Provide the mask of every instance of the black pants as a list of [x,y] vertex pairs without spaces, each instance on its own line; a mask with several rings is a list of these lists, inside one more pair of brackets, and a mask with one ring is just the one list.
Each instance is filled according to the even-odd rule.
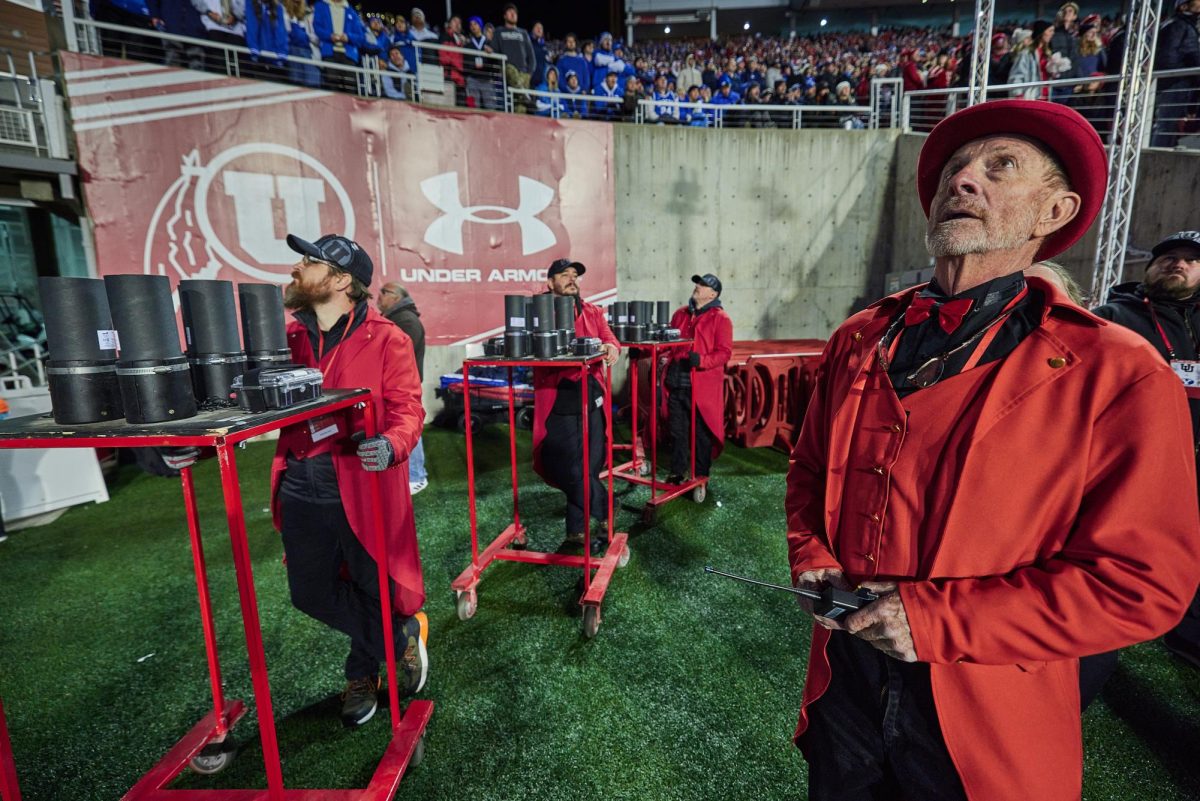
[[[281,494],[282,534],[291,600],[298,610],[350,637],[351,645],[345,666],[346,679],[356,679],[378,675],[380,663],[386,660],[381,617],[377,564],[357,539],[348,522],[341,502],[315,503]],[[405,649],[404,620],[393,614],[393,630],[397,660]],[[348,580],[340,575],[343,563],[347,568]],[[393,582],[391,592],[397,591]]]
[[[691,389],[687,388],[671,389],[667,397],[668,414],[668,424],[671,440],[671,474],[676,475],[687,476],[691,470]],[[695,477],[709,477],[712,461],[713,435],[697,411],[695,438]]]
[[[582,414],[562,414],[553,412],[547,416],[545,439],[542,446],[542,463],[551,476],[562,476],[553,484],[565,493],[567,501],[566,534],[582,533],[586,527],[583,510],[584,484],[582,473]],[[597,521],[607,521],[608,489],[598,475],[606,466],[606,422],[604,411],[592,404],[588,419],[588,444],[590,496],[590,516]]]
[[828,689],[808,710],[810,725],[801,739],[809,766],[809,800],[819,801],[966,801],[961,781],[947,751],[932,698],[928,663],[906,663],[891,659],[862,640],[844,632],[834,631],[827,647],[833,677]]
[[1093,700],[1099,695],[1105,684],[1117,667],[1119,651],[1111,651],[1098,654],[1080,657],[1080,673],[1079,677],[1080,687],[1081,712],[1085,711]]
[[[331,69],[322,69],[322,78],[323,88],[334,91],[340,91],[350,93],[358,93],[358,78],[356,73],[347,70]],[[350,66],[357,66],[356,62],[343,54],[335,53],[328,57],[321,59],[328,63]]]

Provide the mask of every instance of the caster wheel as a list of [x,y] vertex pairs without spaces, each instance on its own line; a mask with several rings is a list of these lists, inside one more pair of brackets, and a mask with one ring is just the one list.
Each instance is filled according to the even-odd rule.
[[584,636],[588,639],[594,638],[598,632],[600,625],[600,608],[597,606],[585,606],[583,621],[583,630]]
[[457,599],[456,608],[459,619],[464,621],[473,617],[477,610],[477,594],[473,591],[464,592],[460,591],[457,595]]
[[706,485],[703,484],[694,488],[691,493],[693,501],[696,503],[703,503],[707,496],[707,490]]
[[[470,418],[470,424],[473,432],[478,432],[483,425],[483,421],[481,417],[473,414]],[[467,427],[467,418],[465,414],[460,414],[457,420],[456,426],[458,431],[465,432]]]
[[527,406],[520,409],[516,415],[515,421],[518,428],[526,430],[532,430],[534,421],[534,415],[532,407]]
[[425,754],[425,736],[423,733],[416,743],[408,762],[408,768],[414,768],[420,765],[424,758]]
[[644,477],[649,475],[651,471],[650,463],[646,461],[641,461],[638,466],[638,473]]
[[209,743],[202,751],[190,760],[189,766],[193,772],[204,775],[210,775],[218,773],[227,768],[232,761],[235,753],[232,743],[227,741]]
[[520,533],[515,536],[509,546],[514,549],[524,549],[527,545],[527,533]]
[[656,508],[648,505],[642,508],[641,519],[644,524],[651,525],[655,523],[656,519]]
[[623,568],[627,566],[631,558],[631,550],[626,542],[622,553],[618,560],[618,567]]

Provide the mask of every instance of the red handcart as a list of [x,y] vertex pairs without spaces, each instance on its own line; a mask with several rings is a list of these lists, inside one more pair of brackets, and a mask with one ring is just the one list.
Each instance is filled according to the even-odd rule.
[[[613,445],[615,450],[629,450],[632,459],[612,468],[611,475],[629,483],[650,487],[651,493],[642,511],[642,522],[651,523],[655,521],[658,508],[669,501],[690,493],[695,502],[700,503],[705,499],[708,476],[695,477],[695,446],[696,412],[695,394],[691,392],[691,432],[689,477],[679,484],[666,484],[658,479],[657,434],[658,363],[661,354],[670,355],[671,351],[692,345],[693,340],[626,342],[629,359],[629,378],[631,394],[631,443]],[[649,418],[649,463],[639,450],[638,423],[640,400],[638,393],[639,362],[647,357],[650,361],[651,402]]]
[[[581,568],[583,572],[583,593],[580,600],[583,610],[583,633],[590,639],[597,634],[601,620],[601,605],[615,569],[626,565],[630,556],[626,533],[614,533],[612,478],[608,477],[607,535],[609,544],[604,555],[598,558],[591,555],[590,491],[584,491],[585,538],[582,556],[526,550],[527,530],[520,520],[513,378],[513,367],[578,367],[583,387],[588,385],[589,367],[604,357],[599,355],[585,358],[567,356],[549,359],[515,359],[494,358],[466,359],[463,364],[466,446],[472,563],[451,585],[456,594],[458,617],[463,620],[471,618],[478,608],[477,589],[485,569],[496,561],[510,561]],[[513,510],[512,521],[482,552],[479,547],[471,411],[470,369],[474,366],[507,367],[508,407]],[[605,366],[604,394],[607,440],[607,468],[612,469],[611,371]],[[589,472],[587,392],[581,392],[582,430],[582,473],[586,484]]]
[[21,801],[10,740],[8,735],[7,724],[4,712],[3,701],[0,699],[0,800],[5,801]]
[[[47,416],[32,416],[0,421],[0,448],[111,447],[212,447],[216,449],[231,541],[267,781],[267,789],[170,790],[166,786],[189,766],[200,772],[213,773],[225,767],[233,752],[224,745],[230,730],[246,712],[245,702],[224,696],[191,468],[180,471],[214,707],[172,749],[122,797],[122,801],[316,801],[387,801],[392,798],[406,769],[423,758],[424,731],[432,713],[432,701],[412,701],[401,716],[396,674],[386,542],[378,497],[378,476],[371,476],[385,642],[392,738],[367,788],[330,790],[284,789],[275,723],[235,457],[236,446],[253,437],[325,415],[361,409],[368,438],[377,430],[369,390],[330,390],[319,399],[284,410],[255,414],[229,408],[203,412],[186,420],[138,425],[118,421],[72,426],[58,425]],[[17,801],[15,774],[5,763],[6,742],[0,744],[0,789],[4,790],[3,801]]]

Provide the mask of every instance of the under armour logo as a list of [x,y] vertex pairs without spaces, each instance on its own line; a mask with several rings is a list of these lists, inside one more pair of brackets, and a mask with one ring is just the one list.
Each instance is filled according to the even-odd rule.
[[[463,224],[469,222],[491,225],[518,224],[521,230],[523,255],[531,255],[552,247],[557,239],[549,226],[536,217],[553,202],[554,191],[551,187],[524,176],[518,176],[519,204],[516,209],[491,205],[463,206],[459,195],[458,172],[448,172],[423,180],[420,184],[421,190],[427,199],[444,214],[429,225],[424,234],[424,241],[442,250],[463,255]],[[491,212],[505,215],[497,217],[481,217],[478,212]]]

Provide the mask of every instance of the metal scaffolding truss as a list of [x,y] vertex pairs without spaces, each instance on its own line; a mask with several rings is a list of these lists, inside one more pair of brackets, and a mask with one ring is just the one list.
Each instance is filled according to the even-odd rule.
[[994,12],[994,0],[976,0],[974,43],[967,101],[968,106],[986,101]]
[[1108,187],[1100,218],[1097,247],[1091,289],[1092,303],[1101,303],[1122,276],[1131,214],[1133,206],[1141,147],[1152,116],[1152,73],[1160,16],[1160,0],[1144,0],[1134,3],[1127,23],[1124,67],[1115,102],[1114,120],[1109,147],[1110,158]]

